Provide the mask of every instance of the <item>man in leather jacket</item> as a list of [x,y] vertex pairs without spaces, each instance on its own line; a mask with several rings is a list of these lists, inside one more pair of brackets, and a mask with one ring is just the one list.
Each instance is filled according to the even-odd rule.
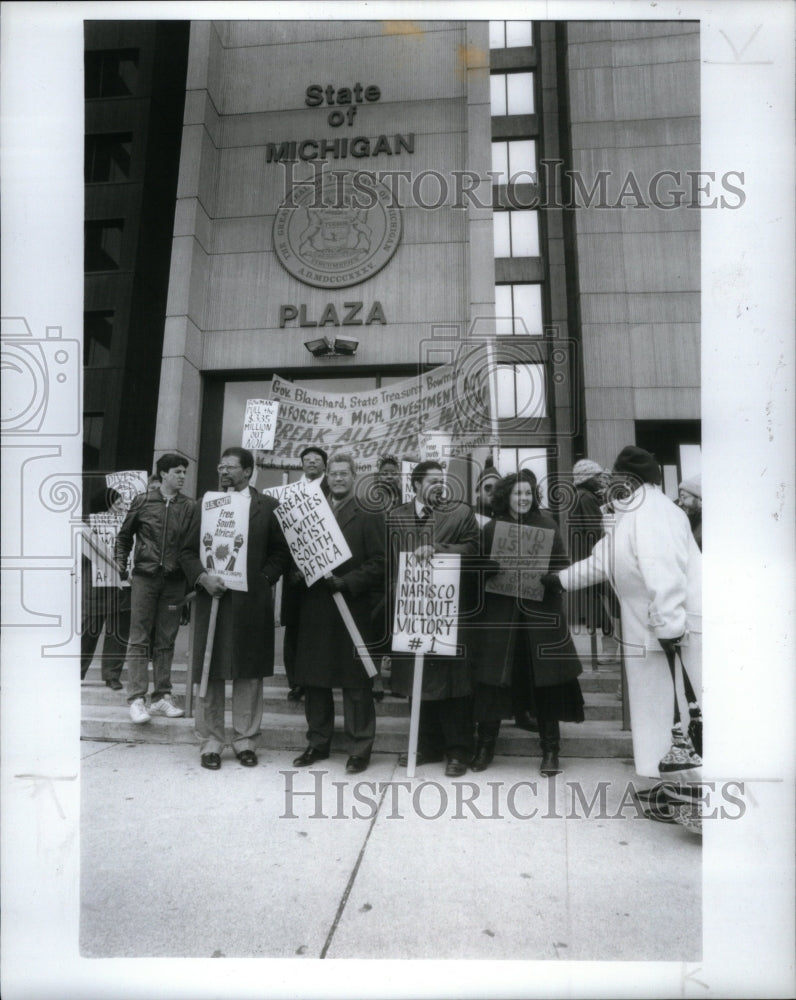
[[[185,577],[177,560],[195,503],[182,495],[188,461],[176,453],[166,453],[155,464],[161,483],[135,498],[117,536],[115,558],[122,579],[127,579],[129,557],[135,540],[131,580],[131,611],[130,634],[127,652],[127,698],[133,723],[148,723],[153,713],[177,718],[185,713],[173,704],[171,696],[171,668],[175,642],[180,622],[180,609],[170,610],[181,601],[185,591]],[[152,634],[153,690],[149,710],[145,703],[148,687],[149,644]]]

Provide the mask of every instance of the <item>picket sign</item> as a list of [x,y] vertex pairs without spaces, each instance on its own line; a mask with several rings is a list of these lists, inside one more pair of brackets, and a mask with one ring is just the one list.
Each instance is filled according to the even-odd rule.
[[246,404],[242,436],[242,447],[252,450],[270,451],[273,449],[279,405],[278,400],[268,399],[247,399]]
[[219,606],[221,595],[212,597],[207,637],[206,641],[201,679],[199,692],[199,696],[202,700],[206,697],[207,693],[214,641]]
[[248,591],[247,572],[249,510],[248,498],[240,492],[222,492],[210,491],[204,494],[201,503],[201,545],[199,556],[206,571],[222,578],[226,587],[231,590]]
[[[294,560],[309,586],[321,579],[330,579],[334,569],[351,559],[352,554],[330,506],[322,491],[321,481],[301,480],[281,489],[280,503],[275,512]],[[333,599],[366,670],[369,677],[375,677],[378,673],[343,595],[334,591]]]
[[400,552],[392,647],[394,652],[414,652],[414,662],[409,741],[407,760],[407,777],[413,779],[415,775],[425,653],[430,653],[436,656],[457,656],[457,645],[461,556],[457,554],[437,554],[430,560],[420,560],[412,552]]

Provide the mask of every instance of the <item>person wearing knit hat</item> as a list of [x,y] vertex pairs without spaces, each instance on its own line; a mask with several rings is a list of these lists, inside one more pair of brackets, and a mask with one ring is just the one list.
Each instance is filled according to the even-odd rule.
[[[584,458],[576,462],[573,468],[573,483],[576,488],[576,497],[569,516],[569,537],[570,555],[573,563],[586,558],[604,534],[603,521],[601,508],[605,471],[597,462]],[[604,582],[573,592],[570,596],[569,613],[572,622],[585,624],[590,634],[600,633],[602,650],[596,656],[598,665],[617,664],[619,659],[613,619],[619,617],[619,605],[610,583]]]
[[689,705],[681,683],[674,689],[669,661],[678,649],[697,698],[701,689],[701,555],[684,512],[661,491],[658,463],[650,453],[633,445],[621,450],[614,465],[614,476],[623,478],[630,494],[612,501],[614,524],[612,530],[597,543],[589,556],[554,574],[542,578],[543,585],[552,585],[554,576],[566,590],[578,590],[607,580],[613,585],[620,603],[625,669],[630,712],[635,770],[639,775],[660,780],[659,764],[673,743],[675,704],[681,719],[689,719]]
[[476,499],[476,516],[482,525],[493,516],[491,501],[492,493],[495,486],[501,479],[501,474],[492,466],[488,466],[478,478],[475,489]]
[[685,512],[689,520],[694,538],[701,552],[702,546],[702,493],[701,474],[681,481],[678,490],[678,504]]

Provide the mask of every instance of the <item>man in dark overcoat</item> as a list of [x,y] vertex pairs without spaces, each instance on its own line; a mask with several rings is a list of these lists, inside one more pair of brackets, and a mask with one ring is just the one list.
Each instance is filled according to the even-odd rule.
[[[288,684],[288,700],[299,702],[304,694],[302,687],[296,682],[294,675],[295,652],[298,633],[298,613],[303,582],[302,576],[293,561],[283,577],[280,613],[280,624],[284,626],[283,641],[283,653],[286,677]],[[329,494],[329,486],[326,474],[328,456],[325,450],[317,446],[308,446],[302,450],[299,457],[302,465],[302,480],[310,482],[320,480],[322,493],[328,498]]]
[[[416,495],[414,500],[391,511],[387,519],[390,548],[390,575],[394,590],[401,551],[412,552],[420,559],[429,559],[437,553],[461,554],[463,568],[470,557],[478,557],[480,540],[479,528],[472,508],[466,503],[445,501],[444,469],[436,461],[424,461],[415,466],[411,474],[411,483]],[[446,775],[454,777],[465,774],[472,749],[471,681],[466,652],[464,657],[425,657],[416,764],[439,762],[447,757]],[[413,658],[393,654],[392,689],[409,697],[412,692]],[[470,603],[463,597],[465,572],[460,590],[460,610]],[[458,642],[466,649],[466,642],[460,625]],[[406,764],[406,754],[398,762]]]
[[180,558],[181,565],[191,587],[198,589],[193,652],[193,680],[200,681],[208,632],[211,598],[218,596],[220,600],[206,697],[197,699],[195,729],[201,743],[201,765],[215,771],[221,766],[220,755],[226,743],[224,721],[225,681],[232,680],[232,747],[241,764],[249,767],[257,765],[256,747],[263,714],[263,679],[274,673],[274,616],[272,588],[290,563],[290,553],[274,511],[278,505],[277,500],[257,492],[249,484],[255,466],[251,451],[233,446],[223,452],[218,469],[220,491],[238,491],[248,498],[247,591],[227,590],[222,578],[205,570],[200,558],[201,504],[197,504]]
[[384,521],[380,514],[365,511],[354,496],[356,473],[353,458],[348,454],[339,453],[328,461],[329,502],[342,533],[352,553],[351,558],[336,569],[329,579],[320,580],[309,587],[301,585],[295,663],[295,682],[304,688],[308,747],[293,763],[300,768],[328,758],[334,723],[333,688],[343,688],[344,731],[349,755],[345,771],[350,774],[362,773],[368,765],[375,736],[375,712],[372,684],[334,600],[333,593],[340,592],[346,601],[364,641],[370,643],[379,638],[374,632],[373,609],[382,602],[385,573]]

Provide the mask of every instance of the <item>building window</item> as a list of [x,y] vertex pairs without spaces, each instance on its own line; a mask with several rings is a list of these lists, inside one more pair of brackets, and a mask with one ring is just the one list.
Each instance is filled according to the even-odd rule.
[[538,212],[534,210],[496,211],[493,216],[494,242],[494,257],[536,257],[540,256]]
[[137,48],[85,52],[85,98],[127,97],[134,94],[137,80],[139,53]]
[[83,416],[83,471],[97,470],[100,466],[100,458],[104,417],[104,413],[97,413],[85,412]]
[[546,407],[544,368],[542,364],[498,364],[496,376],[497,412],[498,419],[525,420],[546,417]]
[[93,271],[114,270],[120,267],[121,259],[122,237],[125,220],[117,219],[86,222],[84,228],[85,237],[84,252],[84,270],[88,272]]
[[521,335],[541,336],[543,332],[542,299],[542,288],[540,284],[524,283],[495,285],[495,301],[496,335],[501,336]]
[[533,72],[518,72],[516,73],[500,73],[492,74],[490,78],[491,94],[491,116],[520,115],[534,114],[533,77]]
[[100,368],[109,367],[111,362],[111,350],[114,314],[112,310],[84,312],[84,336],[83,359],[84,366],[88,368]]
[[85,141],[85,182],[114,182],[127,180],[130,176],[132,133],[114,133],[87,135]]
[[535,184],[537,180],[536,149],[536,141],[532,139],[519,140],[492,141],[492,162],[493,184]]
[[528,47],[533,45],[532,36],[532,22],[511,20],[501,21],[489,21],[489,44],[491,49],[522,47]]

